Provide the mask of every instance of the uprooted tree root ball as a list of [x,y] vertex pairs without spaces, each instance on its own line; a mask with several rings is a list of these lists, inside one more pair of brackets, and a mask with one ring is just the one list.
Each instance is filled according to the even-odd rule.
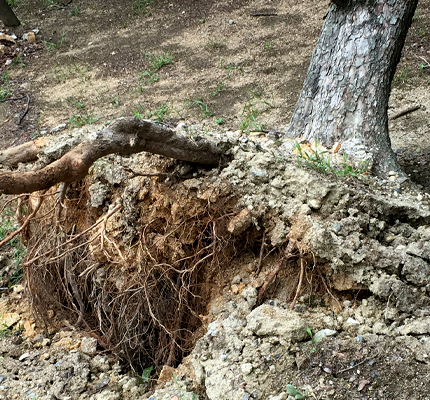
[[[62,205],[50,192],[44,197],[30,199],[31,208],[40,207],[38,218],[31,221],[27,258],[25,263],[27,283],[33,306],[39,318],[47,325],[62,323],[89,330],[101,346],[115,352],[138,371],[149,365],[176,365],[191,351],[208,314],[208,304],[218,295],[234,274],[232,263],[246,253],[253,253],[259,261],[254,265],[255,287],[259,289],[258,302],[281,291],[293,308],[299,295],[327,294],[331,293],[320,271],[322,265],[291,236],[281,246],[271,246],[261,229],[248,211],[239,209],[232,189],[226,181],[220,181],[203,191],[196,179],[174,182],[163,182],[159,177],[136,176],[121,189],[104,196],[111,202],[102,216],[97,215],[102,209],[88,206],[95,198],[93,177],[71,186]],[[279,287],[278,275],[291,275],[288,286]],[[96,168],[94,172],[96,183],[101,181]],[[133,188],[140,188],[132,198]],[[126,194],[113,200],[119,193]]]
[[216,282],[222,282],[224,271],[235,256],[252,246],[259,233],[252,229],[232,233],[231,221],[239,212],[235,207],[236,201],[228,184],[223,182],[202,194],[180,183],[173,188],[156,178],[140,177],[133,178],[135,187],[141,187],[134,199],[124,196],[111,206],[109,211],[99,219],[97,208],[87,207],[87,202],[91,202],[91,187],[85,180],[69,188],[59,220],[57,208],[62,206],[51,197],[45,200],[38,219],[32,220],[26,266],[27,283],[33,305],[38,316],[47,324],[65,320],[72,325],[88,329],[103,347],[114,351],[137,369],[150,365],[175,365],[192,349],[195,338],[194,332],[200,327],[212,291],[217,291]]

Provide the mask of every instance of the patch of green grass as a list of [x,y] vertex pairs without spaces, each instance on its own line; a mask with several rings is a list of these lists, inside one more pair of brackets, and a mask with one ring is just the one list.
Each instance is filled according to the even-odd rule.
[[174,62],[174,59],[170,51],[168,51],[159,55],[155,55],[148,52],[143,52],[144,55],[149,64],[150,68],[149,70],[139,71],[139,80],[142,91],[143,86],[146,86],[156,82],[159,80],[159,76],[157,73],[161,68]]
[[48,51],[53,51],[61,47],[64,43],[66,37],[66,33],[62,33],[60,40],[56,43],[46,41],[42,41],[43,44]]
[[9,76],[7,72],[6,72],[1,75],[0,76],[0,101],[4,101],[6,98],[12,94],[12,92],[10,88],[10,80]]
[[8,219],[7,219],[3,221],[0,226],[0,241],[4,240],[6,237],[8,235],[16,229],[16,226]]
[[12,7],[17,5],[17,2],[14,0],[7,0],[8,5]]
[[85,114],[87,115],[81,114],[76,114],[71,117],[69,121],[69,124],[73,127],[78,127],[82,126],[96,122],[99,118],[94,117],[93,113]]
[[15,66],[25,67],[26,65],[23,60],[21,54],[18,54],[13,61],[12,65]]
[[217,40],[210,38],[209,38],[205,46],[208,50],[218,50],[222,49],[226,47],[226,43],[225,45],[226,40],[225,38],[221,40]]
[[151,15],[151,13],[148,9],[154,2],[156,0],[134,0],[132,3],[132,13],[135,15],[139,15],[144,14],[146,17]]
[[135,117],[142,120],[147,119],[152,119],[158,122],[163,122],[166,117],[167,117],[169,108],[166,104],[161,104],[161,106],[157,109],[153,111],[150,111],[146,112],[144,107],[139,103],[139,109],[137,110],[133,110],[133,113]]
[[367,163],[363,161],[358,169],[347,162],[347,155],[343,153],[343,162],[340,163],[340,167],[335,167],[331,165],[331,159],[330,155],[326,155],[329,151],[318,151],[317,147],[317,139],[315,139],[315,150],[311,150],[311,152],[302,151],[301,146],[297,141],[294,146],[297,151],[297,158],[298,166],[302,168],[302,161],[304,165],[322,173],[331,173],[338,176],[344,177],[349,176],[356,177],[360,177],[364,179],[364,175],[363,175],[367,168]]
[[404,83],[409,76],[410,74],[410,69],[409,67],[406,67],[399,69],[396,73],[393,79],[393,83]]
[[66,100],[68,104],[69,104],[75,107],[80,110],[84,108],[84,103],[80,100],[76,100],[76,99],[72,97],[68,97]]
[[268,41],[267,40],[264,44],[264,49],[267,51],[271,49],[271,43]]
[[239,129],[245,132],[248,132],[252,130],[257,131],[262,131],[264,128],[264,124],[258,122],[257,119],[265,109],[273,107],[273,105],[265,100],[260,100],[261,96],[256,93],[252,93],[251,98],[245,104],[242,111],[242,119],[239,125]]
[[203,117],[209,117],[213,116],[213,112],[210,108],[208,104],[204,102],[202,97],[201,96],[197,98],[199,99],[193,100],[187,100],[184,104],[184,106],[187,106],[197,108],[200,110],[202,118]]
[[12,332],[10,328],[4,323],[3,322],[3,326],[0,329],[0,338],[3,338],[8,337],[12,335]]
[[78,10],[78,6],[76,5],[69,13],[69,17],[78,16],[79,11]]
[[143,52],[146,58],[150,65],[151,70],[156,71],[157,71],[166,65],[173,64],[174,60],[173,56],[170,51],[169,49],[168,51],[162,54],[158,55],[152,54],[148,52]]
[[230,78],[232,74],[232,73],[237,72],[242,73],[244,72],[242,67],[236,64],[229,64],[225,66],[225,68],[228,73],[227,77]]
[[212,96],[219,96],[224,89],[224,83],[222,82],[218,84],[215,90],[216,91],[209,94]]
[[223,124],[224,122],[223,118],[221,117],[219,118],[215,118],[214,121],[216,123],[219,125]]

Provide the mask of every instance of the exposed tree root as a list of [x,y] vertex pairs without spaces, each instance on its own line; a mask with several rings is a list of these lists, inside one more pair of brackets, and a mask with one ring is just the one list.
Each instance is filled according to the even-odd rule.
[[[60,158],[39,170],[23,172],[0,172],[0,193],[9,194],[15,194],[28,193],[49,188],[62,181],[67,184],[81,180],[86,176],[91,165],[98,159],[109,154],[128,155],[144,151],[162,155],[176,159],[209,165],[219,165],[221,153],[210,143],[206,141],[195,141],[187,137],[178,135],[173,131],[161,125],[146,121],[141,121],[135,118],[124,118],[118,120],[107,128],[92,135]],[[39,151],[38,145],[34,142],[24,147],[28,153],[24,158],[20,154],[20,150],[13,150],[2,152],[0,162],[6,165],[16,165],[18,160],[28,159],[33,157],[35,151]]]

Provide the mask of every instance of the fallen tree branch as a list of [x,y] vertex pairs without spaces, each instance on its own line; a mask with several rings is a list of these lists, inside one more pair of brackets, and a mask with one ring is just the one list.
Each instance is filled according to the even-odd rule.
[[[123,118],[118,120],[105,129],[91,134],[81,143],[58,159],[39,170],[22,172],[0,172],[0,193],[9,194],[18,194],[46,189],[60,182],[67,184],[83,179],[87,174],[90,167],[97,159],[110,154],[129,155],[144,151],[180,160],[214,166],[220,163],[221,152],[211,143],[203,140],[199,141],[177,134],[164,126],[147,121],[141,121],[136,118]],[[4,159],[2,163],[16,163],[8,159]],[[5,157],[4,152],[0,156]]]

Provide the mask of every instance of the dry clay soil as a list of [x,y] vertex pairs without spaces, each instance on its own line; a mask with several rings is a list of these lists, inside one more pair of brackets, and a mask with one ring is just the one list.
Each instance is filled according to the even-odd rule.
[[[137,113],[144,118],[159,118],[170,124],[181,122],[198,125],[202,130],[212,131],[269,129],[282,132],[288,124],[329,4],[313,0],[301,1],[204,1],[188,0],[177,2],[158,0],[144,8],[143,1],[84,1],[74,0],[66,5],[47,0],[18,0],[14,8],[23,25],[19,27],[6,29],[0,25],[0,31],[18,36],[16,46],[6,46],[4,54],[0,54],[1,88],[20,100],[0,102],[0,148],[5,148],[30,140],[61,124],[77,125],[96,121],[108,124],[112,119]],[[393,84],[389,113],[394,113],[413,105],[421,105],[419,110],[390,122],[392,143],[401,163],[412,179],[426,189],[430,189],[430,134],[429,113],[430,59],[430,1],[420,1]],[[417,397],[413,393],[428,377],[428,365],[419,363],[399,344],[391,343],[385,366],[379,373],[386,378],[386,388],[394,385],[385,398],[425,398],[422,393]],[[21,40],[23,34],[36,29],[36,44]],[[154,58],[173,61],[157,69]],[[27,104],[27,94],[30,100],[28,112],[19,124]],[[11,65],[4,65],[8,59],[14,60]],[[395,382],[404,382],[396,390]],[[346,390],[343,398],[349,398]]]

